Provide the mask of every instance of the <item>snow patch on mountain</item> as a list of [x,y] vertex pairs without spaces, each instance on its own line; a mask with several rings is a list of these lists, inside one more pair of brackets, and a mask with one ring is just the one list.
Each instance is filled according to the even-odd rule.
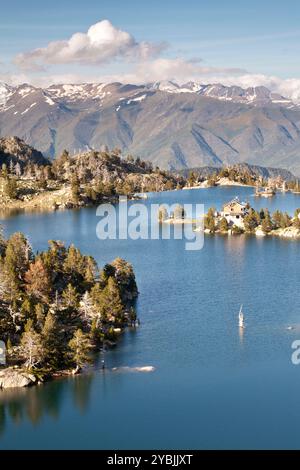
[[189,82],[185,84],[181,85],[171,81],[164,81],[160,82],[157,82],[147,85],[149,89],[163,91],[169,93],[193,93],[215,99],[232,102],[259,105],[274,103],[274,104],[287,105],[294,104],[291,100],[280,95],[272,92],[265,87],[261,86],[257,87],[251,87],[244,89],[238,86],[225,86],[221,84],[211,84],[205,85],[194,82]]
[[4,83],[0,83],[0,106],[1,106],[5,105],[8,99],[11,95],[13,92],[13,88],[9,86]]
[[133,102],[140,102],[146,99],[147,98],[147,94],[143,94],[143,95],[133,98],[127,101],[127,104],[131,104]]
[[45,101],[48,105],[53,106],[55,105],[55,103],[49,96],[45,95],[44,94],[45,98]]
[[22,112],[21,111],[21,115],[24,115],[25,114],[35,106],[36,106],[36,103],[32,103],[31,105]]
[[108,85],[104,83],[98,84],[86,83],[81,84],[53,85],[44,90],[49,98],[54,100],[61,99],[71,102],[91,100],[101,100],[112,93],[109,91],[104,91],[104,88]]

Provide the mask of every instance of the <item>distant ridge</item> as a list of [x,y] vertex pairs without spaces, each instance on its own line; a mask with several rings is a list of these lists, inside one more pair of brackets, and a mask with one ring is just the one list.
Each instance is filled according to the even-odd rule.
[[111,149],[118,147],[125,154],[132,154],[165,169],[180,169],[204,166],[216,166],[247,162],[252,165],[287,169],[300,176],[300,103],[296,103],[263,87],[250,87],[245,89],[235,86],[228,87],[221,84],[205,85],[191,82],[181,85],[169,81],[138,85],[117,83],[93,83],[52,85],[46,88],[40,88],[25,84],[15,87],[0,83],[0,136],[17,135],[28,144],[41,150],[45,157],[53,158],[67,148],[71,154],[99,148],[105,144]]
[[[286,181],[294,181],[298,178],[294,174],[287,170],[279,168],[261,167],[263,166],[252,165],[245,163],[240,164],[235,164],[233,167],[241,171],[248,171],[250,175],[264,178],[264,179],[280,177]],[[187,178],[191,171],[204,177],[208,177],[220,171],[223,167],[213,167],[206,166],[202,167],[180,170],[175,172]]]

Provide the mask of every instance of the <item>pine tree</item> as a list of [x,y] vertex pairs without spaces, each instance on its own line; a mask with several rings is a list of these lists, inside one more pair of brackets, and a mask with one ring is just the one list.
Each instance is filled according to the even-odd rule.
[[63,303],[64,307],[70,309],[75,310],[78,308],[78,304],[79,296],[77,291],[75,287],[74,287],[69,283],[67,287],[63,292],[62,295]]
[[254,209],[250,209],[249,213],[244,217],[244,225],[246,232],[252,233],[255,229],[260,223],[260,219],[259,215]]
[[[296,228],[300,229],[300,210],[299,208],[295,210],[293,224]],[[1,241],[0,243],[1,245]]]
[[282,214],[279,210],[277,210],[273,213],[272,217],[273,223],[276,229],[280,228],[281,224]]
[[20,178],[22,174],[22,170],[19,162],[17,162],[15,166],[15,173],[18,179],[19,178]]
[[159,207],[158,216],[158,221],[161,223],[168,218],[168,212],[165,206],[163,206],[163,205]]
[[1,169],[1,176],[5,179],[7,179],[8,175],[7,165],[4,163],[3,162]]
[[45,318],[45,313],[43,304],[39,303],[38,302],[35,306],[34,311],[36,324],[38,328],[39,331],[41,331],[44,324]]
[[209,209],[207,214],[204,219],[204,228],[208,230],[212,233],[214,233],[216,229],[215,214],[216,210],[213,207]]
[[287,212],[286,212],[282,214],[281,221],[281,225],[280,225],[282,229],[289,227],[291,224],[291,218]]
[[97,274],[97,264],[93,257],[90,256],[86,256],[85,259],[84,278],[87,286],[91,287],[95,282],[95,281]]
[[32,250],[27,240],[23,234],[19,233],[14,233],[9,239],[7,243],[3,266],[3,271],[1,274],[2,282],[6,282],[8,289],[4,296],[11,298],[17,294],[20,289],[24,279],[24,274],[28,269],[30,260],[32,259]]
[[42,343],[43,347],[43,352],[44,356],[43,361],[48,368],[55,369],[62,363],[63,359],[63,342],[61,339],[60,331],[55,317],[52,313],[48,312],[45,321],[41,334]]
[[14,164],[12,159],[10,159],[9,164],[9,171],[12,176],[14,173]]
[[271,232],[273,228],[273,225],[269,211],[266,209],[264,212],[264,217],[261,224],[263,232],[266,233],[266,234]]
[[220,220],[219,225],[219,230],[224,233],[227,232],[228,232],[229,226],[229,225],[225,217],[224,217]]
[[80,186],[79,181],[77,176],[73,176],[72,180],[71,181],[71,186],[72,202],[77,205],[80,199]]
[[96,317],[97,316],[97,312],[91,295],[87,290],[82,297],[81,301],[80,302],[80,306],[79,310],[83,318],[83,320],[90,324],[91,324]]
[[32,312],[33,308],[32,303],[31,303],[29,298],[25,298],[21,305],[20,310],[20,318],[24,324],[32,315]]
[[86,364],[90,362],[90,358],[89,354],[92,347],[91,341],[88,335],[84,334],[81,329],[75,331],[72,339],[68,343],[70,351],[69,356],[71,360],[76,366],[76,373]]
[[138,291],[135,276],[132,265],[123,259],[118,257],[111,264],[114,271],[113,277],[115,277],[123,303],[125,304],[134,299],[138,295]]
[[38,259],[29,265],[29,270],[26,272],[24,277],[26,285],[26,291],[37,299],[47,301],[49,297],[51,290],[51,284],[50,277],[41,259]]
[[128,318],[129,322],[131,326],[135,326],[136,324],[137,318],[136,309],[135,311],[134,307],[131,307],[129,311]]
[[21,338],[20,349],[21,354],[25,360],[25,366],[29,369],[33,368],[42,361],[43,357],[43,348],[40,335],[34,331],[32,320],[28,320],[26,325],[25,330]]
[[116,280],[111,277],[108,280],[107,286],[104,288],[99,299],[98,304],[99,312],[102,320],[111,322],[122,323],[124,319],[124,306],[121,299],[119,289]]
[[8,177],[7,176],[6,181],[4,187],[4,195],[11,199],[16,199],[17,197],[17,183],[15,179],[16,178]]

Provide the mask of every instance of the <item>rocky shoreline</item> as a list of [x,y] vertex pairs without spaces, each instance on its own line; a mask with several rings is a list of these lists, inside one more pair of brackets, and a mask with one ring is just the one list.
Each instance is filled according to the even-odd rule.
[[300,230],[295,227],[290,227],[271,230],[270,232],[266,233],[262,230],[261,226],[258,226],[254,232],[246,232],[236,233],[231,230],[226,231],[216,230],[213,233],[211,230],[207,229],[198,228],[193,231],[204,231],[205,234],[210,235],[226,235],[230,236],[243,235],[250,235],[260,237],[267,237],[274,236],[287,239],[300,239]]
[[0,389],[23,388],[41,384],[54,379],[57,379],[73,375],[77,375],[80,371],[73,369],[67,369],[53,372],[42,377],[41,376],[37,377],[31,372],[18,366],[11,366],[0,370]]
[[[49,190],[45,190],[26,196],[21,199],[10,199],[4,196],[0,196],[0,212],[28,211],[29,212],[34,211],[53,212],[51,211],[80,208],[91,206],[96,204],[86,198],[82,198],[81,200],[75,203],[72,199],[71,185],[64,185],[63,187]],[[116,196],[111,196],[110,198],[106,197],[105,200],[113,203],[118,201]]]
[[0,389],[27,387],[38,383],[37,378],[31,373],[17,367],[8,367],[0,370]]

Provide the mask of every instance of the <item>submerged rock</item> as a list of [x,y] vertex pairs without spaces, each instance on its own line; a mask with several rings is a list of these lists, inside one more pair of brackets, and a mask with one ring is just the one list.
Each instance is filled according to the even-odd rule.
[[22,370],[14,368],[7,368],[0,371],[0,388],[5,388],[26,387],[32,385],[37,381],[34,375]]
[[128,372],[151,372],[155,371],[155,367],[153,366],[146,366],[134,367],[124,366],[122,367],[116,367],[112,368],[113,371]]

